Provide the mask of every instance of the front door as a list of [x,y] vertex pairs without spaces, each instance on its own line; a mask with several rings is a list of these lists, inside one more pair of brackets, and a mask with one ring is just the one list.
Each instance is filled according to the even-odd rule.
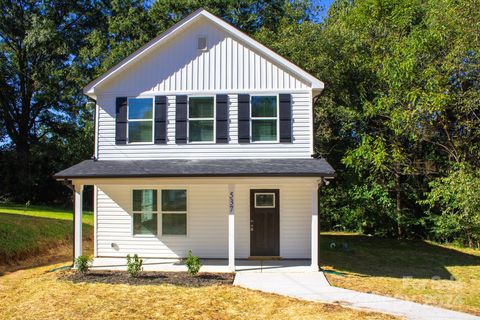
[[279,189],[256,189],[250,191],[250,238],[251,256],[279,256]]

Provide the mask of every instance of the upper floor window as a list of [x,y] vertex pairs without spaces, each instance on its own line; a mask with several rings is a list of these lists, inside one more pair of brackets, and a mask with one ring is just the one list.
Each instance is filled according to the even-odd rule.
[[251,96],[251,138],[252,142],[278,142],[278,111],[277,96]]
[[215,120],[214,97],[190,97],[188,104],[188,141],[193,143],[198,142],[215,142]]
[[128,101],[128,143],[153,143],[153,98],[129,98]]

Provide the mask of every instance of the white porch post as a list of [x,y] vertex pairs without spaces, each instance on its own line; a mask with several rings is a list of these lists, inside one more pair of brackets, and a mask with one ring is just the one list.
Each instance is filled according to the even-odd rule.
[[229,269],[233,272],[235,271],[235,233],[234,218],[235,220],[234,211],[234,201],[235,185],[229,183],[228,188],[228,200],[229,204],[228,225],[228,265]]
[[83,195],[83,185],[75,185],[74,200],[74,222],[75,220],[74,229],[74,259],[82,255],[82,223]]
[[311,269],[316,272],[319,271],[318,260],[318,239],[319,235],[318,224],[318,185],[316,182],[312,187],[312,201],[311,210],[312,214],[311,225]]

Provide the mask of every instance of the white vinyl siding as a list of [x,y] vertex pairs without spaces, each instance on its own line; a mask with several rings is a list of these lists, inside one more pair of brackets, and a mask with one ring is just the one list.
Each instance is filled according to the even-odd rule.
[[193,144],[179,145],[175,144],[175,95],[167,95],[167,144],[163,145],[115,145],[115,100],[116,96],[110,95],[101,96],[98,101],[99,111],[98,156],[99,160],[152,159],[197,159],[228,158],[310,158],[312,153],[311,146],[311,106],[310,93],[292,93],[292,130],[293,138],[292,143],[260,143],[238,144],[238,94],[229,94],[229,144]]
[[[137,94],[148,91],[155,92],[193,92],[243,90],[307,90],[311,88],[305,82],[239,40],[206,19],[202,19],[185,29],[171,40],[163,44],[129,66],[123,74],[104,82],[95,89],[97,94],[122,92],[128,94]],[[201,33],[207,37],[208,49],[200,52],[197,48],[197,37]]]
[[[236,258],[247,258],[250,254],[250,233],[249,229],[250,213],[250,189],[280,189],[280,253],[283,258],[310,259],[311,233],[311,189],[313,179],[298,179],[295,183],[287,182],[285,178],[252,178],[238,185],[238,179],[229,179],[222,183],[214,182],[208,178],[203,178],[185,186],[180,185],[184,180],[166,183],[161,181],[145,183],[139,180],[131,179],[131,184],[107,185],[98,180],[97,217],[97,255],[104,257],[121,257],[136,253],[144,257],[154,257],[163,258],[184,257],[189,250],[203,258],[228,258],[228,184],[236,183],[234,200],[235,210],[235,236]],[[133,236],[131,230],[132,218],[131,189],[186,189],[188,194],[188,203],[187,236],[169,236],[139,237]]]
[[[224,158],[310,158],[313,151],[312,122],[312,91],[309,86],[290,73],[228,34],[206,19],[201,19],[178,35],[129,66],[121,75],[104,82],[96,88],[98,114],[97,149],[98,160],[155,159],[201,159]],[[238,94],[263,95],[277,95],[281,93],[289,93],[292,97],[292,143],[267,142],[244,144],[238,144]],[[190,143],[179,145],[175,143],[175,95],[200,96],[213,96],[217,94],[228,94],[228,134],[229,142],[225,144],[207,143]],[[115,145],[115,97],[153,97],[157,95],[167,95],[167,144],[137,144]],[[206,35],[209,49],[202,51],[197,50],[197,35]]]

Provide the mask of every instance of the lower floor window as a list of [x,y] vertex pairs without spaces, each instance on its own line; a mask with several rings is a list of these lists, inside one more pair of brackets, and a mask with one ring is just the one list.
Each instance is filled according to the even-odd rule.
[[187,190],[180,190],[162,190],[162,235],[187,235]]
[[161,214],[161,228],[162,235],[187,235],[187,190],[179,189],[165,190],[161,190],[161,213],[157,209],[157,190],[151,189],[146,189],[142,190],[132,190],[133,232],[134,235],[157,235],[158,231],[159,219],[158,215]]
[[133,235],[157,235],[157,190],[145,189],[143,190],[133,190],[132,194],[133,224]]

